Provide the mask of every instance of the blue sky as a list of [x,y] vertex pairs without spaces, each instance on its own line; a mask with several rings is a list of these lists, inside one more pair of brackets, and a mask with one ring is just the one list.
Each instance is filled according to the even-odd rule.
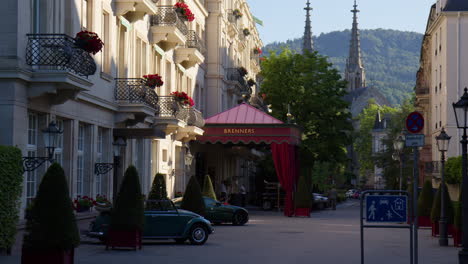
[[[360,29],[373,29],[377,28],[392,29],[407,31],[412,31],[422,33],[424,32],[430,7],[437,0],[357,0],[358,8],[361,12],[358,15]],[[264,27],[257,25],[262,39],[265,45],[274,41],[284,41],[290,39],[301,37],[304,31],[305,11],[303,9],[307,0],[247,0],[253,15],[264,21]],[[349,11],[353,8],[354,0],[310,0],[313,9],[311,18],[313,35],[339,30],[350,29],[352,22],[352,13]]]

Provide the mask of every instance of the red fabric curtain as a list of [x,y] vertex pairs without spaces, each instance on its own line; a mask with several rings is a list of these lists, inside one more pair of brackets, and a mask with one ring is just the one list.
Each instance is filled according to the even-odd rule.
[[284,208],[284,215],[289,216],[294,216],[293,194],[295,190],[296,186],[297,179],[299,174],[299,170],[298,155],[298,151],[296,146],[285,143],[280,144],[272,143],[271,146],[272,154],[276,171],[279,179],[280,184],[286,193]]

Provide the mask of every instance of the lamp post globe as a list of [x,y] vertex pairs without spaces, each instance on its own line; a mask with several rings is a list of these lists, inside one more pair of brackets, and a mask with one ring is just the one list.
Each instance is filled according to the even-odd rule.
[[441,182],[440,186],[441,196],[441,208],[439,224],[440,235],[439,238],[439,246],[448,246],[447,227],[447,218],[445,204],[445,194],[446,190],[445,179],[445,152],[448,150],[451,137],[446,133],[443,127],[440,133],[436,138],[437,145],[438,149],[441,153]]
[[44,143],[48,153],[48,159],[52,161],[54,153],[58,142],[58,135],[63,133],[63,130],[59,129],[54,121],[51,121],[48,126],[48,127],[42,130]]
[[[452,104],[454,111],[456,121],[458,129],[463,129],[462,139],[460,142],[462,145],[462,202],[461,200],[462,208],[462,229],[468,230],[468,187],[467,170],[468,166],[467,157],[467,137],[466,130],[468,126],[467,122],[468,106],[468,88],[465,88],[462,96],[458,102]],[[468,232],[464,232],[462,236],[462,248],[459,252],[459,263],[464,264],[468,264]]]
[[399,182],[399,189],[401,192],[402,188],[402,177],[403,171],[402,173],[403,166],[402,164],[403,160],[403,156],[402,158],[403,151],[405,144],[405,139],[404,139],[402,134],[401,134],[394,140],[393,144],[394,150],[397,152],[393,154],[396,155],[396,158],[392,156],[393,159],[395,160],[399,160],[400,169]]

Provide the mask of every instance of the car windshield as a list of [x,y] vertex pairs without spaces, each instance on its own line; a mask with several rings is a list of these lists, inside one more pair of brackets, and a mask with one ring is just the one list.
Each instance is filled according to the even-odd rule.
[[171,200],[146,200],[145,203],[145,209],[148,211],[175,211],[176,209],[174,205]]

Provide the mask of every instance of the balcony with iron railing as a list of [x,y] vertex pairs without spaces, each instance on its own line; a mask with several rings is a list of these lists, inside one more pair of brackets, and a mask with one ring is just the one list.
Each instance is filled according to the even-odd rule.
[[239,68],[228,68],[226,72],[226,79],[231,82],[238,91],[242,93],[247,91],[251,88],[247,85],[247,83],[244,76]]
[[191,67],[197,64],[203,63],[204,59],[203,53],[205,52],[205,48],[204,44],[195,31],[189,29],[186,43],[184,47],[180,47],[175,50],[175,62],[181,64],[187,68]]
[[228,10],[227,11],[227,16],[229,24],[228,25],[228,33],[232,38],[242,30],[241,18],[236,17],[234,14],[234,10],[230,9]]
[[[78,47],[75,43],[75,39],[65,34],[27,34],[28,40],[26,48],[26,64],[31,66],[30,70],[32,71],[31,80],[28,91],[28,98],[40,96],[46,94],[54,94],[51,104],[61,104],[67,100],[75,98],[80,91],[84,91],[94,84],[86,78],[95,73],[97,68],[96,63],[89,53]],[[45,87],[44,83],[54,84]]]
[[115,99],[119,106],[119,112],[127,113],[131,113],[137,117],[143,118],[147,116],[154,116],[157,111],[158,107],[158,102],[159,98],[155,91],[150,87],[147,86],[145,80],[140,78],[115,78]]
[[157,8],[155,4],[159,1],[157,0],[114,0],[115,6],[115,10],[114,12],[116,16],[122,16],[128,13],[133,13],[132,16],[125,16],[128,18],[135,18],[142,19],[145,13],[151,14],[155,13]]
[[188,30],[186,23],[185,24],[186,19],[175,11],[177,10],[172,6],[159,6],[158,10],[155,15],[151,15],[150,21],[152,36],[152,43],[155,44],[162,42],[161,46],[167,50],[173,48],[177,45],[185,46],[187,40]]

